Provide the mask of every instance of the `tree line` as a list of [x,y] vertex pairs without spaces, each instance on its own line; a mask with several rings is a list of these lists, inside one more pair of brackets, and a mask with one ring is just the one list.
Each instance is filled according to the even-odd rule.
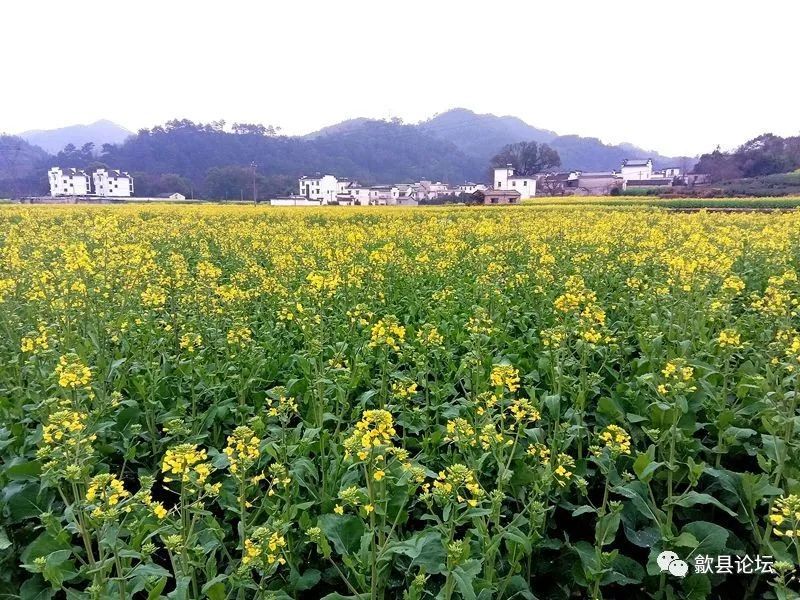
[[800,136],[782,137],[767,133],[748,141],[731,152],[722,152],[718,146],[713,152],[702,155],[693,172],[707,174],[716,182],[771,175],[790,172],[800,168]]

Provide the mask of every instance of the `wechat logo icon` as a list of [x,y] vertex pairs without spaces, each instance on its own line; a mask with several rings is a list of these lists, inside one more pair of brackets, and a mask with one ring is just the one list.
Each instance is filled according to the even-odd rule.
[[687,563],[679,558],[677,554],[671,551],[664,550],[659,554],[656,561],[662,573],[668,571],[671,575],[682,578],[685,577],[688,572],[689,568]]

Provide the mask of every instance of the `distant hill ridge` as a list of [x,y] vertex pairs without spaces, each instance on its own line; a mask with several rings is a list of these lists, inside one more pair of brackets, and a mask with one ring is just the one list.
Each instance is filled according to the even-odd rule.
[[[185,120],[176,120],[131,134],[128,130],[107,120],[46,131],[29,131],[17,136],[5,136],[0,143],[0,195],[44,193],[47,188],[46,170],[52,166],[85,168],[97,164],[130,172],[137,181],[137,192],[146,193],[148,179],[180,178],[184,187],[199,197],[210,191],[212,179],[235,178],[229,194],[242,195],[242,181],[251,180],[250,165],[255,161],[259,175],[266,179],[263,188],[271,193],[289,193],[297,190],[297,176],[322,172],[353,178],[365,184],[412,182],[427,179],[457,183],[490,180],[490,159],[506,145],[527,140],[550,144],[561,155],[561,170],[607,171],[619,169],[624,158],[653,158],[656,167],[677,166],[691,169],[694,159],[664,156],[629,145],[608,145],[595,138],[565,135],[533,126],[516,117],[481,114],[459,107],[416,124],[404,124],[400,119],[380,120],[361,118],[350,119],[304,136],[279,136],[252,125],[227,130],[222,121],[205,124]],[[81,147],[89,141],[96,145],[88,154]],[[67,144],[75,145],[77,150],[62,151]]]
[[101,151],[103,144],[119,144],[134,133],[111,121],[103,119],[93,123],[73,125],[61,128],[46,130],[31,130],[16,134],[31,144],[40,147],[51,154],[55,154],[62,150],[66,145],[71,144],[80,147],[89,142],[93,143],[97,152]]
[[[609,145],[596,138],[573,135],[560,135],[553,131],[533,126],[514,116],[498,116],[491,114],[479,114],[465,108],[454,108],[414,125],[420,132],[440,140],[452,143],[463,154],[479,163],[488,165],[491,158],[505,145],[523,141],[546,143],[558,151],[562,161],[561,170],[601,171],[618,170],[623,160],[627,158],[653,158],[655,168],[679,166],[689,169],[697,160],[691,157],[670,157],[629,144]],[[352,135],[374,120],[356,117],[306,135],[303,139]]]

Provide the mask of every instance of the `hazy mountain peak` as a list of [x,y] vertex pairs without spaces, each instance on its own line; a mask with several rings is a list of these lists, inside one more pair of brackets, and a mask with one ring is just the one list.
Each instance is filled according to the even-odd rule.
[[106,119],[102,119],[89,124],[79,124],[48,130],[31,130],[17,134],[30,143],[38,146],[52,154],[57,153],[70,143],[78,147],[88,142],[95,143],[95,148],[99,151],[104,143],[114,144],[122,142],[133,133],[124,127]]

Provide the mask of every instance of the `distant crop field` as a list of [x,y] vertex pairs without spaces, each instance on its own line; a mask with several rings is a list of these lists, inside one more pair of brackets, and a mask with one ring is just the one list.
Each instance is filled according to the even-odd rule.
[[342,208],[287,209],[239,206],[2,206],[0,215],[0,596],[34,598],[462,599],[796,597],[794,569],[800,558],[800,420],[800,213],[682,214],[579,198],[576,207]]
[[559,206],[609,206],[613,207],[646,206],[669,208],[719,208],[790,209],[800,207],[800,197],[770,197],[748,198],[711,198],[707,199],[685,198],[666,199],[652,196],[573,196],[551,197],[540,196],[536,198],[523,200],[522,204],[528,206],[554,205]]

